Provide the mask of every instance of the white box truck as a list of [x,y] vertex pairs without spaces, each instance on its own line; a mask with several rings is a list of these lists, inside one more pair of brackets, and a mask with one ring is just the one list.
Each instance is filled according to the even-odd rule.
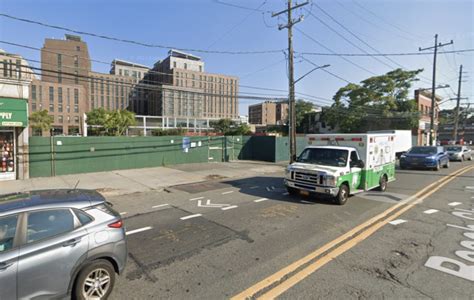
[[374,133],[391,133],[395,134],[394,143],[394,149],[396,157],[396,158],[400,158],[401,155],[405,153],[410,149],[412,148],[413,144],[413,138],[412,131],[410,130],[384,130],[380,131],[370,131],[368,132],[369,134]]
[[395,180],[395,156],[394,145],[395,133],[374,133],[372,134],[310,134],[306,136],[307,146],[298,157],[297,161],[287,167],[284,182],[290,195],[302,192],[329,195],[335,198],[336,203],[342,205],[346,203],[349,195],[377,188],[385,192],[388,182]]

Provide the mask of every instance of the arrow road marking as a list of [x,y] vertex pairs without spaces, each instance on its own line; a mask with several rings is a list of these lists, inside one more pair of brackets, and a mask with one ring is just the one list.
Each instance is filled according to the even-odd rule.
[[229,204],[216,204],[218,203],[212,204],[210,199],[209,198],[206,202],[206,204],[202,204],[202,201],[200,200],[198,200],[198,205],[196,206],[201,207],[215,207],[219,208],[227,206],[229,206]]

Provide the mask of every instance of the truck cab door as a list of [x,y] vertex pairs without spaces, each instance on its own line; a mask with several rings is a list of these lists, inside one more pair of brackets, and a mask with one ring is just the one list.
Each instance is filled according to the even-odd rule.
[[351,191],[359,190],[364,188],[360,186],[361,184],[361,173],[362,169],[360,167],[358,163],[359,163],[360,159],[358,154],[357,151],[352,151],[351,150],[349,163],[350,167],[350,171],[352,175],[352,182],[350,183],[351,187]]

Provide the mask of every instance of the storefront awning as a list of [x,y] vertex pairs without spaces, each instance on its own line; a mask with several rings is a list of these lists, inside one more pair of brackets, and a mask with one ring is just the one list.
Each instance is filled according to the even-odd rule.
[[24,99],[20,99],[4,98],[0,97],[0,127],[27,127],[28,123],[27,108],[27,101]]

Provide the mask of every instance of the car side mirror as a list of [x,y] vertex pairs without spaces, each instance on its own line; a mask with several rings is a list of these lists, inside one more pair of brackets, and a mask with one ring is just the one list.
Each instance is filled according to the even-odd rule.
[[357,163],[358,167],[363,168],[365,167],[365,163],[361,160],[360,159]]
[[364,168],[365,165],[363,161],[361,160],[357,160],[359,161],[351,161],[350,163],[350,167],[353,168],[353,167]]

